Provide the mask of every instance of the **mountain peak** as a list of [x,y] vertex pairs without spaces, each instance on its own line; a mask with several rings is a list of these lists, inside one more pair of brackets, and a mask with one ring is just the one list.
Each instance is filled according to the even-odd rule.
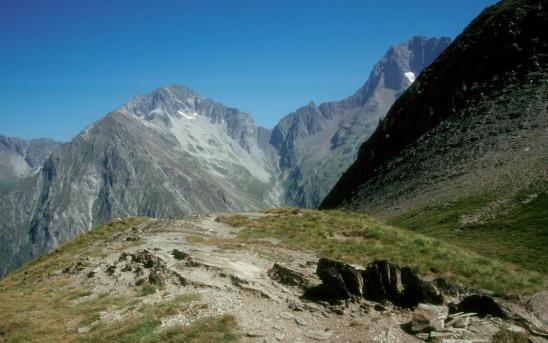
[[[379,90],[386,89],[400,93],[408,87],[418,77],[422,70],[432,63],[451,42],[451,38],[447,37],[439,37],[413,36],[408,41],[391,46],[380,61],[375,64],[367,82],[352,96],[346,99],[346,103],[354,105],[363,105],[372,99]],[[379,99],[383,104],[386,100]]]
[[148,119],[153,118],[159,115],[167,115],[174,116],[181,112],[188,110],[195,112],[197,104],[206,99],[196,94],[191,88],[181,85],[174,84],[158,88],[151,92],[143,95],[133,97],[124,105],[119,109],[133,114],[139,117],[143,117]]

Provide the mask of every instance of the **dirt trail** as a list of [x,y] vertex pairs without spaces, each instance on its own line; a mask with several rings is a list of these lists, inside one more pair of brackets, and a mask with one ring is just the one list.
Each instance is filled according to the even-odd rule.
[[[108,255],[90,259],[86,262],[93,267],[93,277],[82,276],[81,285],[93,289],[95,294],[106,292],[113,293],[124,293],[135,288],[140,278],[146,279],[147,272],[161,279],[164,285],[162,289],[142,298],[144,303],[166,301],[181,294],[200,293],[200,300],[190,310],[165,318],[161,326],[187,324],[203,317],[222,314],[233,314],[237,319],[245,342],[420,342],[415,337],[405,333],[399,326],[411,320],[411,311],[392,308],[387,311],[366,300],[342,303],[335,308],[300,299],[304,291],[298,287],[282,285],[267,274],[276,262],[303,274],[312,285],[321,282],[314,274],[318,257],[304,253],[274,248],[276,254],[270,254],[252,249],[234,249],[224,248],[218,242],[235,237],[238,229],[215,221],[216,215],[196,215],[177,220],[152,220],[117,235],[108,242]],[[139,254],[149,259],[144,262],[159,259],[159,266],[143,272],[133,262]],[[122,311],[118,313],[103,313],[102,319],[114,320],[122,319]],[[173,253],[174,249],[182,253],[177,259]],[[127,241],[138,241],[128,248]],[[247,215],[265,215],[260,213]]]

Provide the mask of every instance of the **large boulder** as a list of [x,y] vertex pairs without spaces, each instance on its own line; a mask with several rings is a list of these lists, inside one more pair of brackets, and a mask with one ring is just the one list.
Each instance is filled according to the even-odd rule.
[[471,312],[475,313],[480,317],[484,317],[488,315],[501,318],[506,318],[507,314],[498,302],[492,297],[488,295],[482,294],[473,294],[464,298],[461,302],[457,304],[457,310],[460,312]]
[[399,306],[411,308],[416,306],[420,303],[438,304],[443,304],[443,297],[432,285],[422,280],[408,267],[401,267],[384,260],[371,262],[362,274],[364,282],[364,286],[363,293],[365,298],[375,301],[382,302],[389,301]]
[[349,298],[353,296],[363,296],[363,276],[362,278],[363,269],[337,261],[321,257],[318,263],[316,272],[327,290],[332,294],[334,298]]
[[443,304],[443,298],[435,288],[422,280],[408,267],[400,267],[387,261],[375,261],[369,264],[365,269],[322,257],[318,263],[316,272],[323,284],[307,294],[332,299],[347,299],[353,297],[360,297],[379,302],[384,302],[388,301],[403,307],[414,307],[420,303]]

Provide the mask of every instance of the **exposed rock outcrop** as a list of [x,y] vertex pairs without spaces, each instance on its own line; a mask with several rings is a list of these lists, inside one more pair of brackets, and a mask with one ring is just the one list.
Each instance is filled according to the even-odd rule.
[[443,298],[439,292],[430,284],[422,280],[408,267],[401,267],[386,261],[374,261],[368,265],[363,275],[365,289],[364,293],[366,298],[376,301],[390,301],[397,305],[405,307],[413,307],[420,303],[440,304],[443,303]]
[[275,265],[266,273],[273,279],[282,284],[292,286],[296,286],[303,289],[310,287],[310,280],[303,275],[303,274],[296,271],[292,270],[277,263],[273,264]]
[[318,263],[316,274],[322,279],[322,284],[308,291],[305,296],[311,297],[333,299],[346,299],[354,297],[361,297],[378,302],[391,302],[398,306],[407,307],[413,307],[420,303],[443,304],[443,297],[433,286],[422,280],[408,267],[401,267],[386,261],[375,261],[369,264],[365,269],[322,257]]
[[531,296],[527,301],[527,306],[533,313],[542,323],[548,333],[548,291],[542,291]]

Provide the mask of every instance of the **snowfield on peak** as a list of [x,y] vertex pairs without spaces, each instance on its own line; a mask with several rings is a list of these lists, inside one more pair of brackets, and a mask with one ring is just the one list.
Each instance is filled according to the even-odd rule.
[[405,72],[404,74],[408,80],[412,83],[415,81],[415,74],[412,72]]

